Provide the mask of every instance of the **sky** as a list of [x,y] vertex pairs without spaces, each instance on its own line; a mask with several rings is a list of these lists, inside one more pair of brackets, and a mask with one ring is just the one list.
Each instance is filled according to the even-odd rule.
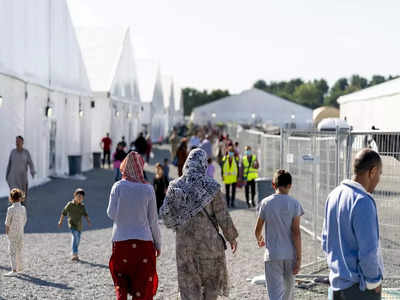
[[348,77],[355,73],[370,78],[373,74],[390,75],[400,74],[399,64],[400,42],[399,34],[400,22],[398,15],[400,8],[400,1],[395,0],[245,0],[114,0],[67,0],[74,25],[82,27],[130,27],[136,57],[138,64],[159,65],[164,78],[174,81],[177,86],[211,90],[216,88],[227,89],[232,93],[237,93],[252,86],[256,80],[261,79],[268,81],[287,80],[300,77],[305,80],[324,78],[331,84],[340,77]]

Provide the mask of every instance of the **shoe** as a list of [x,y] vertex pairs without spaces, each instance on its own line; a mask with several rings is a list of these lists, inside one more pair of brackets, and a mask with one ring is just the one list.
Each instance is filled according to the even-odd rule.
[[73,255],[71,259],[73,261],[79,261],[79,259],[78,255]]
[[18,273],[14,271],[11,271],[7,273],[2,276],[9,277],[15,277],[19,274]]
[[231,203],[231,207],[234,208],[235,208],[235,204],[233,203]]
[[252,201],[252,206],[255,207],[256,207],[255,203],[253,202]]
[[248,209],[249,208],[251,208],[251,206],[249,202],[247,202]]

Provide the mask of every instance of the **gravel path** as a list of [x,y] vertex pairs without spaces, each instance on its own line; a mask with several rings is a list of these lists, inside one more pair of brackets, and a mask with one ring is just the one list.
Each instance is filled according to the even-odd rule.
[[[114,290],[108,268],[108,262],[111,252],[111,221],[107,219],[105,211],[108,203],[108,194],[113,181],[112,171],[102,169],[86,172],[87,180],[56,179],[46,185],[32,189],[29,196],[29,218],[26,230],[24,250],[26,267],[24,273],[15,278],[7,278],[0,276],[0,295],[6,299],[114,299]],[[227,251],[231,290],[230,299],[267,299],[264,287],[250,284],[247,279],[264,273],[263,249],[257,249],[253,235],[253,231],[256,215],[254,209],[247,209],[244,200],[243,190],[238,190],[238,208],[231,211],[232,218],[239,231],[238,252],[234,255]],[[70,262],[70,234],[66,225],[58,230],[57,221],[64,204],[71,199],[72,191],[77,187],[82,187],[87,190],[86,206],[94,226],[88,229],[85,222],[80,247],[81,262]],[[175,255],[174,233],[161,225],[163,241],[162,255],[158,262],[159,282],[159,290],[155,299],[177,299],[178,295]],[[310,290],[296,289],[296,299],[326,299],[326,286],[320,286]],[[313,242],[308,235],[303,234],[304,264],[311,262],[319,243]],[[6,238],[3,233],[0,237],[0,270],[3,274],[9,270]],[[154,148],[155,155],[147,169],[151,180],[153,168],[155,162],[169,156],[168,148],[163,146]],[[0,231],[4,232],[4,222],[7,199],[2,198],[0,202]],[[176,169],[171,166],[171,177],[176,176]]]

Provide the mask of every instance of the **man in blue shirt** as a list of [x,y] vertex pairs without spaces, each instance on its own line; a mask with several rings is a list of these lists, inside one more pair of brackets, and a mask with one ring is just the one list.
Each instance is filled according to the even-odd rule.
[[329,194],[325,208],[325,217],[322,235],[322,247],[327,256],[327,260],[330,271],[330,283],[333,290],[333,300],[346,300],[381,299],[381,284],[383,277],[383,264],[379,242],[379,226],[375,201],[371,194],[379,182],[382,169],[382,162],[379,154],[370,149],[364,149],[357,153],[353,165],[354,174],[351,180],[345,180]]

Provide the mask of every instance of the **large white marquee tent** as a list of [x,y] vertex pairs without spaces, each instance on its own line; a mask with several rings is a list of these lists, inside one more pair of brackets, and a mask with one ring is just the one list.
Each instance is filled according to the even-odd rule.
[[379,84],[354,93],[343,96],[338,99],[338,103],[340,104],[340,117],[346,120],[348,124],[356,130],[370,130],[373,126],[382,130],[400,130],[400,126],[398,114],[400,110],[400,78]]
[[91,140],[91,113],[90,108],[91,90],[66,2],[62,0],[57,1],[41,0],[30,1],[16,0],[1,0],[0,5],[0,35],[1,39],[0,56],[0,95],[2,99],[0,110],[0,138],[3,143],[0,152],[0,194],[3,195],[8,192],[5,175],[9,152],[15,147],[15,136],[24,135],[26,148],[30,151],[37,173],[36,179],[30,180],[31,186],[46,181],[49,175],[65,174],[68,170],[68,155],[82,155],[82,170],[91,169],[91,144],[86,142]]
[[100,142],[108,131],[115,147],[124,135],[127,142],[133,141],[136,137],[140,128],[140,100],[135,62],[133,48],[131,43],[130,30],[126,30],[119,28],[78,28],[78,35],[94,96],[94,102],[92,103],[94,116],[92,122],[92,132],[91,147],[93,151],[101,151]]
[[297,128],[303,129],[312,127],[312,110],[308,108],[257,89],[244,90],[241,94],[226,97],[212,103],[200,106],[193,110],[191,116],[191,121],[197,124],[216,123],[220,122],[227,123],[252,124],[257,123],[261,123],[283,127],[295,123]]

